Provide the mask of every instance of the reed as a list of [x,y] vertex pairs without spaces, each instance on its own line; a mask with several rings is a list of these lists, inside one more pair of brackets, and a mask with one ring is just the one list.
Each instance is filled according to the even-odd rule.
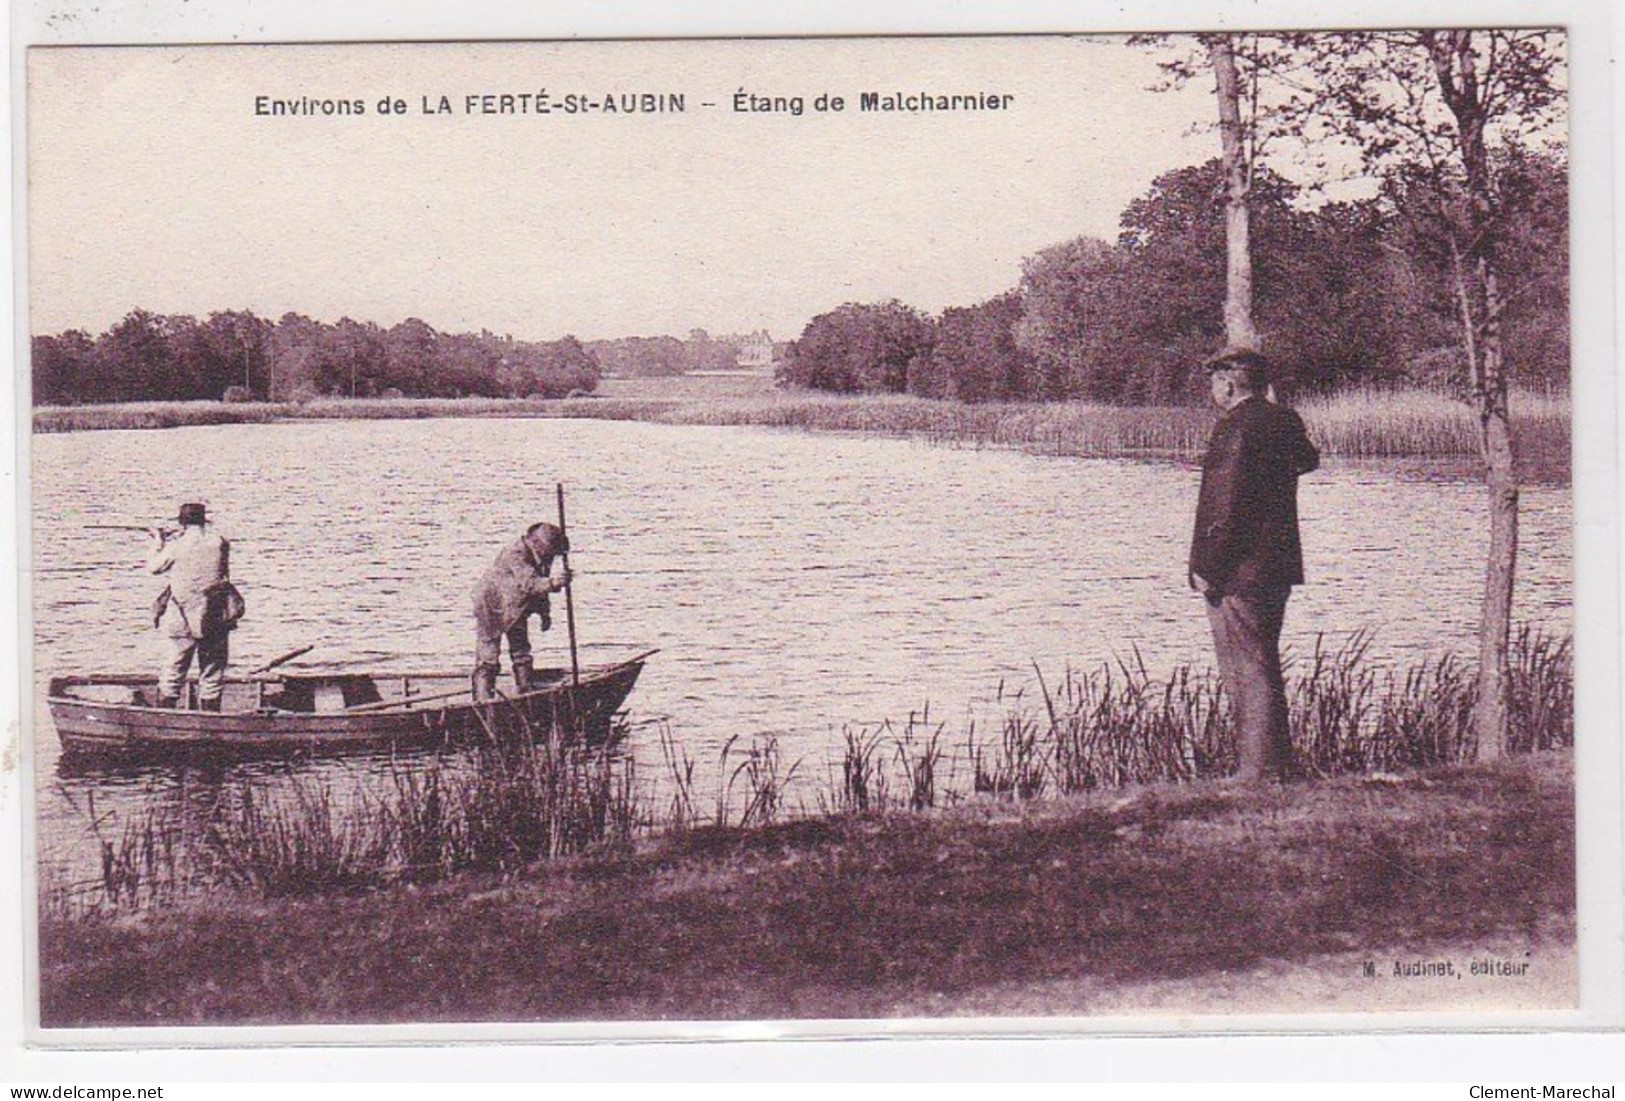
[[827,814],[862,815],[885,809],[889,802],[888,780],[880,753],[886,726],[878,727],[844,727],[842,733],[842,751],[838,766],[838,779],[833,777],[834,797],[824,803]]
[[287,791],[268,796],[245,782],[220,803],[203,836],[216,881],[227,886],[246,889],[264,898],[297,897],[378,887],[388,882],[395,841],[390,818],[361,796],[359,806],[341,805],[329,785],[296,783]]
[[[790,391],[708,395],[673,383],[663,395],[658,386],[641,389],[636,397],[580,397],[558,400],[486,398],[430,399],[320,399],[273,403],[163,402],[97,406],[41,407],[32,414],[35,432],[152,428],[315,419],[416,419],[442,417],[578,418],[721,426],[758,426],[919,438],[938,444],[1020,448],[1041,453],[1082,457],[1195,457],[1203,451],[1214,420],[1213,410],[1200,406],[1116,406],[1077,402],[960,404],[899,395],[837,395]],[[1470,404],[1430,390],[1367,388],[1305,398],[1297,407],[1325,455],[1358,459],[1410,458],[1478,462],[1478,422]],[[1526,477],[1559,481],[1569,474],[1571,403],[1567,393],[1515,390],[1509,400],[1520,466]]]
[[[1452,654],[1422,663],[1405,671],[1403,687],[1382,696],[1377,702],[1376,727],[1366,768],[1385,772],[1468,761],[1475,743],[1471,719],[1475,694],[1475,673]],[[1519,724],[1528,718],[1514,708]]]
[[918,812],[936,808],[940,796],[947,794],[939,785],[939,773],[946,759],[944,741],[946,723],[932,723],[928,705],[920,713],[911,712],[903,731],[894,741],[895,759],[905,781],[906,805],[909,810]]
[[[1306,400],[1298,407],[1315,439],[1326,454],[1365,459],[1401,457],[1479,460],[1479,420],[1471,404],[1436,392],[1411,389],[1358,389]],[[1546,479],[1558,475],[1567,476],[1570,462],[1572,406],[1568,393],[1515,389],[1509,396],[1509,409],[1520,470],[1527,477]]]
[[232,403],[206,401],[178,402],[138,402],[98,405],[40,407],[33,411],[33,431],[42,433],[107,430],[155,429],[235,424],[259,424],[306,420],[404,420],[450,418],[551,418],[566,417],[617,420],[659,420],[671,405],[663,401],[580,398],[550,400],[472,397],[466,398],[437,398],[355,399],[326,397],[300,401]]
[[[744,804],[737,823],[739,829],[772,825],[787,808],[786,790],[800,772],[801,761],[786,765],[780,754],[777,737],[772,734],[757,734],[745,740],[736,734],[724,744],[720,757],[720,770],[727,779],[719,787],[716,826],[727,826],[731,818],[731,809],[735,788],[742,789]],[[729,766],[738,746],[737,763]]]
[[[324,782],[300,777],[268,794],[245,781],[223,791],[199,826],[182,830],[172,808],[157,808],[118,824],[89,804],[84,813],[102,852],[99,882],[72,885],[42,880],[40,898],[47,912],[67,917],[166,904],[192,888],[229,888],[268,898],[362,891],[398,882],[433,882],[469,869],[511,874],[533,862],[630,842],[646,833],[684,831],[697,826],[694,761],[664,725],[659,738],[672,791],[662,814],[644,814],[631,759],[612,741],[595,745],[556,738],[453,756],[389,761],[382,791],[340,796]],[[1137,652],[1089,670],[1068,669],[1054,686],[1035,668],[1037,694],[999,687],[991,721],[969,721],[959,755],[949,751],[946,725],[922,708],[902,724],[846,729],[839,758],[829,764],[829,788],[813,801],[826,816],[848,817],[902,810],[922,813],[977,794],[1007,800],[1223,777],[1236,768],[1235,742],[1221,685],[1212,671],[1186,663],[1153,677]],[[1456,764],[1473,758],[1474,668],[1450,654],[1401,667],[1373,660],[1368,635],[1358,632],[1336,648],[1319,638],[1309,653],[1286,660],[1295,772],[1321,778]],[[1573,746],[1573,641],[1526,626],[1512,640],[1513,752]],[[802,762],[787,763],[773,734],[729,738],[719,754],[713,827],[751,829],[807,814],[788,797],[801,778]],[[959,789],[954,762],[969,764],[969,792]]]
[[430,881],[467,869],[510,873],[538,859],[557,857],[629,838],[639,823],[632,761],[617,754],[608,743],[591,746],[548,737],[530,746],[481,747],[470,759],[437,758],[419,772],[395,768],[394,798],[370,817],[381,835],[390,839],[394,848],[383,861],[390,877]]
[[281,403],[240,405],[217,402],[133,402],[119,404],[47,407],[37,408],[32,415],[33,431],[40,433],[127,429],[131,430],[270,422],[285,419],[290,415],[292,407]]
[[699,823],[694,798],[695,782],[694,777],[695,763],[686,750],[676,739],[669,722],[662,719],[658,729],[658,739],[670,793],[664,818],[667,828],[674,832],[686,831]]
[[509,874],[529,863],[627,841],[646,824],[638,808],[633,764],[608,742],[589,746],[552,738],[533,745],[482,749],[470,755],[387,761],[381,792],[339,791],[327,780],[296,775],[273,787],[245,780],[225,787],[190,830],[177,809],[161,806],[134,817],[115,830],[90,807],[92,832],[102,847],[100,883],[42,885],[42,902],[54,912],[104,913],[170,903],[192,889],[233,891],[268,899],[366,891],[398,882],[434,882],[471,869]]
[[1177,667],[1162,682],[1150,677],[1137,650],[1132,660],[1101,665],[1092,675],[1068,670],[1053,696],[1046,691],[1046,709],[1053,749],[1053,779],[1062,792],[1074,792],[1168,781],[1183,782],[1220,775],[1234,768],[1235,759],[1216,677],[1184,664]]
[[69,790],[59,787],[59,792],[71,808],[83,816],[98,851],[97,878],[69,884],[42,873],[41,896],[44,912],[86,916],[106,911],[138,910],[171,902],[178,896],[188,873],[183,869],[184,852],[175,808],[167,805],[151,806],[122,819],[110,811],[98,811],[94,791],[88,791],[82,808]]
[[[1212,672],[1181,664],[1160,682],[1149,675],[1137,658],[1104,665],[1087,675],[1068,672],[1054,695],[1046,689],[1044,713],[1018,705],[1004,718],[1005,743],[1032,741],[1050,748],[1023,748],[1026,760],[1047,759],[1049,778],[1061,792],[1159,782],[1182,782],[1225,775],[1236,769],[1235,739],[1219,682]],[[1304,660],[1288,655],[1285,663],[1295,773],[1320,777],[1456,764],[1473,757],[1472,713],[1476,678],[1472,668],[1451,654],[1402,668],[1376,663],[1369,656],[1370,637],[1361,631],[1334,650],[1320,637]],[[1516,752],[1573,745],[1573,643],[1525,625],[1512,642],[1512,749]],[[978,790],[1012,791],[1008,764],[985,782],[979,766]]]
[[[1293,661],[1289,656],[1285,665],[1292,688],[1289,699],[1296,770],[1324,777],[1374,767],[1374,738],[1370,737],[1378,687],[1375,671],[1365,662],[1369,641],[1364,633],[1357,633],[1340,650],[1328,651],[1323,636],[1317,636],[1304,673],[1294,676]],[[1415,701],[1431,712],[1435,701]]]
[[435,882],[448,877],[464,866],[457,846],[449,842],[459,829],[457,796],[446,778],[446,769],[438,767],[420,771],[397,766],[387,772],[394,796],[381,807],[381,826],[392,834],[397,847],[401,878],[420,883]]
[[[1511,652],[1511,710],[1514,717],[1512,749],[1516,751],[1544,750],[1574,745],[1574,686],[1572,637],[1559,638],[1524,625],[1517,634]],[[1470,698],[1465,704],[1470,709]]]
[[[1016,799],[1034,799],[1043,793],[1049,776],[1053,742],[1049,739],[1056,729],[1055,714],[1046,690],[1046,704],[1051,720],[1046,726],[1043,718],[1021,704],[1021,694],[1016,692],[999,726],[997,740],[981,740],[974,719],[967,730],[966,755],[971,765],[973,788],[976,793]],[[1006,701],[1002,683],[995,703]]]

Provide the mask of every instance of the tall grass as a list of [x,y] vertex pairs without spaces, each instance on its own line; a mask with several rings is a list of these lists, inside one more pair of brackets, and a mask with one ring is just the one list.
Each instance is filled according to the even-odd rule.
[[903,731],[894,740],[895,759],[904,781],[905,802],[909,810],[918,812],[935,808],[941,795],[951,795],[951,786],[943,787],[944,779],[951,785],[952,776],[942,776],[942,768],[948,760],[944,743],[945,723],[932,723],[929,706],[918,713],[911,712]]
[[[1436,392],[1411,389],[1363,389],[1307,399],[1298,407],[1313,436],[1326,454],[1358,458],[1408,457],[1477,460],[1480,454],[1478,417],[1470,404]],[[1572,407],[1567,393],[1515,390],[1508,397],[1518,463],[1525,477],[1567,476],[1570,466]]]
[[331,397],[295,402],[226,403],[206,401],[184,402],[136,402],[101,405],[39,407],[33,413],[33,431],[41,433],[123,429],[153,429],[233,424],[257,424],[307,420],[378,420],[456,418],[534,418],[585,417],[613,420],[656,420],[669,408],[669,403],[644,400],[607,400],[587,398],[552,400],[473,397],[458,398],[351,399]]
[[863,815],[900,808],[921,812],[935,808],[942,801],[958,798],[953,788],[952,757],[948,750],[945,723],[933,722],[928,707],[910,714],[900,730],[888,719],[875,726],[844,728],[841,758],[830,770],[834,797],[819,796],[819,804],[828,814]]
[[[723,426],[746,425],[912,437],[945,444],[1021,448],[1043,453],[1083,457],[1194,456],[1202,453],[1215,413],[1200,406],[1130,407],[1080,403],[993,403],[970,405],[897,395],[849,396],[771,391],[755,394],[705,396],[673,387],[672,395],[554,400],[483,398],[439,399],[319,399],[298,403],[229,404],[208,402],[133,403],[104,406],[43,407],[33,412],[35,432],[79,431],[106,428],[149,428],[312,419],[411,419],[441,417],[562,417]],[[1364,389],[1307,398],[1298,405],[1313,437],[1327,456],[1368,459],[1405,457],[1476,462],[1479,456],[1478,423],[1470,404],[1431,391],[1415,389]],[[1569,470],[1571,404],[1567,394],[1518,390],[1509,397],[1516,447],[1525,475],[1543,478],[1566,477]]]
[[250,890],[264,898],[293,897],[370,888],[386,883],[396,837],[389,817],[363,795],[358,805],[339,804],[330,786],[300,783],[274,797],[244,783],[219,802],[204,834],[206,851],[215,870],[216,883]]
[[1558,638],[1524,625],[1516,635],[1511,652],[1511,679],[1510,692],[1513,721],[1511,749],[1515,751],[1543,750],[1574,745],[1574,714],[1573,637]]
[[776,736],[769,734],[759,734],[743,740],[737,735],[727,740],[721,752],[720,769],[727,781],[718,788],[716,824],[723,827],[731,823],[733,801],[737,794],[743,801],[737,825],[742,828],[772,825],[787,808],[786,792],[802,768],[799,761],[788,765],[782,760]]
[[339,791],[329,779],[298,776],[274,787],[243,779],[222,788],[189,827],[182,811],[163,805],[138,812],[116,827],[108,814],[91,820],[102,854],[100,882],[75,885],[47,884],[43,900],[55,912],[139,909],[172,901],[191,890],[227,889],[266,899],[362,891],[400,882],[432,882],[468,870],[510,873],[532,862],[626,841],[647,824],[638,809],[633,762],[609,743],[588,746],[550,738],[533,745],[486,747],[469,756],[386,761],[383,785],[373,790]]
[[1048,737],[1054,745],[1051,775],[1059,791],[1073,792],[1167,781],[1182,782],[1222,774],[1235,768],[1235,756],[1216,678],[1181,664],[1162,680],[1150,677],[1137,651],[1132,660],[1101,665],[1092,676],[1068,671],[1054,694],[1045,693]]
[[[994,716],[970,723],[959,752],[969,766],[971,793],[940,787],[934,780],[955,757],[942,746],[942,727],[931,728],[928,770],[934,781],[922,785],[920,768],[907,763],[901,737],[889,771],[877,732],[848,732],[835,807],[852,811],[921,808],[973,794],[1015,800],[1147,784],[1182,783],[1227,776],[1237,769],[1236,741],[1225,693],[1214,672],[1185,663],[1154,677],[1136,654],[1086,670],[1067,669],[1053,686],[1036,671],[1036,692],[999,690],[993,703]],[[1370,657],[1368,636],[1358,633],[1336,648],[1318,638],[1309,653],[1285,658],[1294,773],[1312,777],[1421,768],[1465,762],[1477,755],[1472,720],[1476,670],[1454,655],[1427,658],[1406,667],[1380,663]],[[1525,626],[1512,641],[1512,751],[1573,746],[1572,642]],[[930,801],[915,797],[922,789],[931,791]]]
[[864,727],[855,728],[848,726],[842,731],[842,753],[838,765],[838,779],[833,780],[834,798],[826,802],[826,810],[841,814],[863,815],[886,808],[889,804],[888,779],[882,752],[884,730]]
[[[41,903],[62,916],[165,904],[193,888],[230,888],[262,897],[286,897],[437,880],[468,869],[511,874],[533,862],[706,824],[695,811],[695,762],[664,726],[659,738],[671,793],[662,810],[646,813],[630,759],[611,743],[589,746],[553,738],[456,757],[390,762],[382,788],[341,798],[320,780],[296,778],[290,787],[267,794],[244,780],[220,793],[201,825],[187,830],[172,807],[154,808],[119,825],[90,805],[85,812],[102,854],[99,884],[42,884]],[[976,796],[1010,801],[1158,783],[1184,783],[1227,776],[1237,768],[1235,740],[1222,687],[1213,672],[1186,663],[1155,677],[1137,654],[1087,670],[1068,669],[1054,685],[1036,669],[1036,691],[999,689],[991,718],[969,723],[957,750],[950,749],[946,727],[923,708],[903,724],[845,729],[839,757],[826,770],[829,788],[810,800],[824,815],[920,812]],[[1477,752],[1471,722],[1475,688],[1472,666],[1449,654],[1402,667],[1372,660],[1366,635],[1357,634],[1335,649],[1321,641],[1286,663],[1295,772],[1312,777],[1437,766],[1471,760]],[[718,756],[714,828],[751,829],[805,814],[802,761],[786,762],[772,734],[729,738]],[[1512,751],[1573,746],[1573,642],[1525,626],[1512,646]],[[968,765],[967,791],[958,763]]]
[[695,780],[695,763],[685,748],[678,742],[667,720],[659,723],[658,738],[670,793],[665,819],[668,828],[675,832],[683,831],[697,824],[699,820],[694,800]]

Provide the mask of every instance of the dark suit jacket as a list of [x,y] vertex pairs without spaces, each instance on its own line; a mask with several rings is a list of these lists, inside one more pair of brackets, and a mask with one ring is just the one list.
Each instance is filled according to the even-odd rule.
[[1281,591],[1304,581],[1296,499],[1298,477],[1317,468],[1320,455],[1307,436],[1302,420],[1293,411],[1255,396],[1230,409],[1214,427],[1205,458],[1189,564],[1192,573],[1200,576],[1221,593],[1256,594]]

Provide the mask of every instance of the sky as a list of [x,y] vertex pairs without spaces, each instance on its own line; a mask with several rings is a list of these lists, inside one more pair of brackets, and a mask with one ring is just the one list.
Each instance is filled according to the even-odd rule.
[[[1024,257],[1082,234],[1113,239],[1121,211],[1162,172],[1218,155],[1212,92],[1204,83],[1166,92],[1152,53],[1117,38],[1027,37],[225,46],[31,49],[28,59],[28,253],[31,332],[102,331],[133,308],[198,316],[226,309],[394,324],[414,316],[442,331],[494,331],[526,340],[768,330],[776,339],[793,339],[813,316],[847,302],[895,298],[928,312],[977,303],[1017,285]],[[999,94],[1005,109],[924,113],[861,111],[862,93]],[[593,101],[645,94],[682,97],[682,111],[567,113],[567,95]],[[362,114],[268,114],[271,100],[360,102]],[[486,114],[483,95],[538,98],[545,90],[551,113]],[[752,110],[751,96],[802,104],[802,113]],[[818,110],[818,96],[841,97],[844,110]]]

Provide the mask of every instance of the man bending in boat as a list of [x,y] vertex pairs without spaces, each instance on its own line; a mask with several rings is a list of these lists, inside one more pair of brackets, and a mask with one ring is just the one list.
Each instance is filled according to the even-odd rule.
[[154,545],[146,566],[154,575],[167,575],[168,583],[153,607],[154,626],[166,640],[167,652],[159,671],[157,707],[176,708],[190,664],[195,656],[198,668],[198,706],[204,711],[219,711],[228,653],[229,633],[243,613],[241,598],[229,580],[229,542],[209,528],[204,504],[187,502],[179,508],[179,532],[148,529]]
[[473,681],[475,700],[484,701],[494,697],[500,668],[501,640],[506,637],[517,691],[524,694],[536,685],[527,621],[532,614],[539,616],[543,632],[551,627],[548,594],[562,590],[570,583],[567,570],[553,577],[554,559],[569,552],[566,535],[553,524],[543,522],[532,525],[520,539],[503,550],[481,578],[474,592],[474,615],[476,627],[476,662]]

